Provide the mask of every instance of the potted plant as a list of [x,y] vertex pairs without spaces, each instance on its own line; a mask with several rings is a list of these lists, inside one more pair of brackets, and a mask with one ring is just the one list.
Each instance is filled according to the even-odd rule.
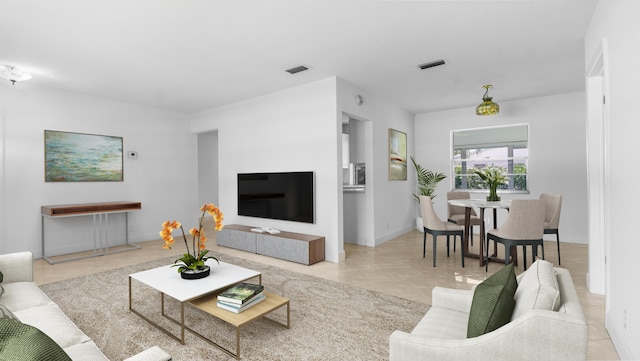
[[175,261],[173,267],[178,267],[178,273],[185,279],[196,279],[208,276],[210,272],[210,267],[205,264],[207,259],[213,259],[219,263],[219,261],[216,257],[207,255],[209,251],[206,248],[206,239],[203,228],[203,220],[207,212],[213,217],[215,223],[215,230],[218,231],[223,228],[223,215],[219,208],[212,204],[206,204],[201,207],[202,214],[199,219],[199,228],[192,228],[189,232],[192,237],[192,246],[190,250],[185,232],[180,222],[167,220],[162,225],[162,231],[159,233],[165,242],[163,248],[170,250],[175,241],[172,235],[175,228],[181,230],[187,253]]
[[[426,169],[416,162],[414,158],[410,157],[411,160],[416,170],[417,179],[418,183],[418,194],[413,194],[414,198],[419,202],[420,201],[419,196],[428,196],[432,198],[432,199],[436,197],[435,192],[436,187],[438,183],[446,178],[445,174],[436,172]],[[422,231],[423,227],[422,218],[419,216],[416,223],[418,230]]]
[[500,198],[497,194],[497,189],[498,185],[507,184],[509,178],[505,174],[503,168],[493,165],[489,165],[482,169],[472,169],[473,173],[477,174],[488,187],[489,189],[489,194],[486,199],[488,201],[500,201]]
[[412,156],[410,158],[416,170],[417,175],[418,185],[419,194],[412,194],[419,203],[419,195],[430,196],[431,198],[435,198],[434,192],[438,183],[446,178],[446,175],[442,173],[437,173],[430,170],[424,168],[419,164],[415,160]]

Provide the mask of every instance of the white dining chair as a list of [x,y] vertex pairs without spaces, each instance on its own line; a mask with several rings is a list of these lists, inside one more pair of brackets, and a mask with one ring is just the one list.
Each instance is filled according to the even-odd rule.
[[[436,248],[438,235],[447,235],[447,258],[450,254],[449,249],[449,237],[454,235],[454,245],[456,241],[456,237],[460,236],[461,250],[465,249],[462,247],[463,235],[463,227],[447,222],[441,221],[434,210],[431,197],[427,196],[420,196],[420,203],[423,220],[424,235],[423,240],[423,258],[426,258],[426,240],[427,234],[431,234],[433,239],[433,267],[436,267]],[[460,251],[462,267],[464,267],[464,252]]]

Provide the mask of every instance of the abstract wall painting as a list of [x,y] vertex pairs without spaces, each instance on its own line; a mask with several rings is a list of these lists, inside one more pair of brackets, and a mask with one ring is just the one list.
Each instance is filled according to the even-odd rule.
[[45,182],[102,182],[123,181],[123,138],[114,136],[88,134],[68,132],[44,130],[45,144]]
[[389,180],[407,180],[407,134],[390,128],[389,131]]

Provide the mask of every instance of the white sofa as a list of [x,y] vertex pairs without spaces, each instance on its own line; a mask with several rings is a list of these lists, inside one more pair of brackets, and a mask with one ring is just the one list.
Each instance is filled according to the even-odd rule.
[[[21,252],[9,254],[0,255],[0,271],[4,274],[4,279],[1,285],[5,291],[0,298],[0,303],[12,312],[20,322],[33,326],[43,332],[62,348],[72,360],[95,361],[108,361],[107,357],[103,354],[93,341],[76,326],[60,309],[36,284],[33,280],[33,261],[31,252]],[[168,361],[172,358],[159,347],[155,346],[127,359],[126,361]]]
[[[569,270],[554,267],[545,261],[552,277],[540,277],[535,273],[529,273],[529,280],[543,280],[539,283],[523,282],[525,274],[532,272],[539,272],[543,267],[533,267],[544,264],[539,260],[519,277],[515,298],[515,308],[510,322],[495,330],[474,338],[467,338],[467,328],[474,290],[464,290],[435,287],[432,292],[432,306],[412,332],[394,331],[390,337],[390,361],[449,360],[587,360],[587,324]],[[550,296],[548,284],[557,281],[557,296]],[[541,300],[547,296],[546,302]]]

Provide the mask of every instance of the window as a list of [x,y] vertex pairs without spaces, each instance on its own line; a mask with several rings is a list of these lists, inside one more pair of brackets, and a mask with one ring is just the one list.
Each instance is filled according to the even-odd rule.
[[490,165],[494,165],[503,169],[509,178],[508,184],[501,186],[497,189],[517,191],[528,191],[527,173],[528,165],[528,124],[458,130],[452,131],[452,171],[454,182],[454,189],[487,189],[478,176],[473,173],[471,169],[481,169]]

